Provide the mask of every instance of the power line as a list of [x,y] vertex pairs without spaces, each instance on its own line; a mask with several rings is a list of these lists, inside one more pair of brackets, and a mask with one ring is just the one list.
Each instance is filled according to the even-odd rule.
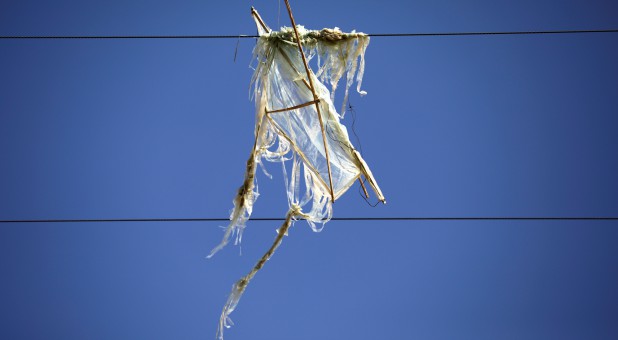
[[[605,217],[585,217],[581,216],[573,217],[540,216],[538,217],[334,217],[330,220],[337,221],[618,221],[618,217],[607,216]],[[127,218],[125,219],[28,219],[6,220],[0,220],[0,223],[106,223],[139,222],[228,222],[229,218]],[[250,221],[282,221],[286,218],[251,218]]]
[[378,37],[411,37],[434,36],[472,36],[495,35],[530,35],[553,34],[571,34],[594,33],[618,33],[618,29],[608,29],[606,30],[559,30],[537,31],[509,31],[487,32],[461,32],[429,33],[405,33],[369,34],[369,36]]
[[76,36],[0,36],[0,39],[96,39],[167,39],[227,39],[250,38],[257,38],[260,36],[254,35],[99,35],[95,36],[81,35]]
[[[92,39],[96,40],[113,39],[228,39],[251,38],[258,38],[258,35],[65,35],[57,36],[35,35],[31,36],[25,35],[9,35],[7,36],[0,36],[0,39]],[[444,32],[422,33],[379,33],[367,34],[371,37],[414,37],[457,36],[476,36],[499,35],[538,35],[561,34],[579,34],[602,33],[618,33],[618,29],[598,29],[594,30],[557,30],[535,31],[506,31],[484,32]]]

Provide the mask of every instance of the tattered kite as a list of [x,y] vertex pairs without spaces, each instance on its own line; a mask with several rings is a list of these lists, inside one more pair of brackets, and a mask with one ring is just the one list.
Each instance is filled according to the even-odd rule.
[[[337,28],[314,31],[295,24],[288,1],[285,1],[293,28],[284,27],[279,31],[272,31],[263,21],[255,9],[251,10],[259,32],[259,38],[253,54],[257,64],[252,80],[256,110],[255,142],[246,167],[245,179],[234,200],[234,207],[222,241],[210,253],[209,258],[225,246],[233,236],[237,245],[241,240],[242,232],[252,212],[253,205],[258,196],[255,181],[256,166],[264,160],[283,163],[289,208],[284,223],[277,231],[277,236],[272,246],[257,263],[251,272],[235,283],[221,314],[217,335],[219,339],[223,339],[223,330],[232,324],[229,316],[233,311],[250,280],[272,255],[295,220],[305,219],[314,231],[319,231],[332,215],[332,204],[358,180],[367,196],[363,176],[369,184],[379,201],[385,203],[385,199],[365,161],[351,143],[345,126],[340,123],[340,117],[334,106],[334,94],[340,79],[345,77],[345,93],[341,112],[344,113],[349,90],[356,75],[357,91],[362,95],[367,94],[360,89],[365,65],[364,54],[370,39],[366,34],[354,32],[344,33]],[[308,67],[308,60],[317,58],[317,73]],[[284,164],[291,160],[291,171],[287,171]],[[332,91],[327,88],[326,83],[330,84]]]

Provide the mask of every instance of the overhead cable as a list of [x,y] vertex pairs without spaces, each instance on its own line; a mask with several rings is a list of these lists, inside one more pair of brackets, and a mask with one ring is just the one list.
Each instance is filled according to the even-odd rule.
[[[115,39],[228,39],[251,38],[258,38],[258,35],[59,35],[55,36],[51,35],[1,35],[0,39],[92,39],[96,40]],[[517,31],[470,32],[441,32],[419,33],[371,33],[367,36],[374,37],[422,37],[457,36],[477,36],[500,35],[538,35],[561,34],[580,34],[603,33],[618,33],[618,29],[596,29],[594,30],[561,30]]]

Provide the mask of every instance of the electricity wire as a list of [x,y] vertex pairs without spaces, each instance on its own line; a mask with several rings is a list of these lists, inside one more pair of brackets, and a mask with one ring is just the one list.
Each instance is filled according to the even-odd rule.
[[[244,35],[239,35],[60,35],[56,36],[46,35],[6,35],[0,36],[0,39],[91,39],[97,40],[114,39],[229,39],[252,38],[259,38],[259,35]],[[419,33],[379,33],[367,34],[371,37],[425,37],[448,36],[477,36],[500,35],[544,35],[567,34],[615,33],[618,33],[618,29],[595,29],[593,30],[550,30],[528,31],[505,31],[483,32],[441,32]]]
[[[601,217],[586,217],[582,216],[568,217],[547,216],[527,217],[511,217],[505,216],[503,217],[496,216],[492,217],[334,217],[330,219],[333,221],[618,221],[618,217],[611,216]],[[107,223],[140,222],[224,222],[229,221],[229,218],[120,218],[118,219],[28,219],[0,220],[0,223]],[[254,218],[250,218],[250,221],[282,221],[286,218],[275,218],[267,217],[263,218],[258,217]]]

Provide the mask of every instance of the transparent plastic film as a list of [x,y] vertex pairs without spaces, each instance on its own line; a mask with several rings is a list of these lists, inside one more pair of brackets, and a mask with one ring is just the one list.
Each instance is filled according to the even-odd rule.
[[[272,31],[252,7],[252,14],[258,28],[259,36],[254,51],[254,73],[251,79],[253,89],[251,96],[255,101],[255,142],[246,164],[245,177],[233,201],[233,209],[222,240],[210,253],[209,258],[223,248],[234,237],[236,245],[242,240],[242,232],[250,218],[254,204],[259,195],[257,188],[256,169],[259,164],[269,178],[264,162],[276,162],[282,165],[289,210],[273,244],[250,272],[235,283],[221,314],[217,335],[218,339],[223,339],[223,331],[232,325],[230,317],[250,281],[271,257],[296,219],[304,219],[314,231],[321,231],[325,223],[331,220],[333,203],[357,181],[367,180],[379,201],[386,202],[367,164],[351,142],[346,128],[341,122],[350,88],[356,80],[358,92],[362,95],[367,94],[361,88],[365,64],[364,54],[369,43],[369,36],[358,32],[345,33],[338,29],[307,30],[302,26],[284,27],[279,31]],[[340,81],[344,82],[344,98],[341,114],[334,108],[335,94]],[[316,64],[317,73],[310,68],[309,62]],[[294,25],[291,10],[286,0],[291,21]]]

